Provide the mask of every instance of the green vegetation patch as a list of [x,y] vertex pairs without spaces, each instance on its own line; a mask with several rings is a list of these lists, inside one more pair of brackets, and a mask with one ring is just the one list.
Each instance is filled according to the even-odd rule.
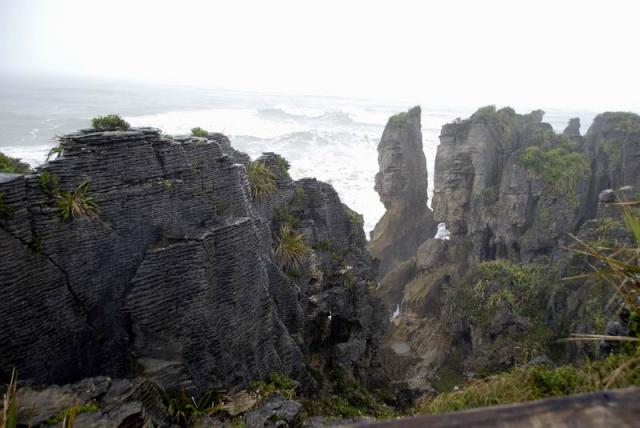
[[191,135],[195,137],[206,138],[210,137],[209,136],[209,132],[206,130],[200,127],[196,127],[191,129]]
[[0,192],[0,217],[12,218],[14,216],[15,212],[15,211],[12,206],[9,205],[5,200],[5,194],[2,192]]
[[613,354],[603,360],[585,363],[580,367],[564,366],[555,368],[547,366],[535,366],[517,367],[507,372],[491,376],[481,380],[474,380],[459,390],[434,396],[424,397],[418,401],[416,408],[418,413],[435,414],[488,406],[509,404],[535,400],[551,397],[598,391],[611,388],[621,388],[640,384],[640,347],[631,354]]
[[71,417],[75,418],[76,415],[84,413],[89,413],[96,412],[100,410],[99,406],[95,403],[86,403],[81,405],[69,408],[62,411],[57,415],[53,417],[46,420],[45,424],[50,426],[52,425],[56,425]]
[[548,149],[537,146],[531,146],[525,149],[517,163],[522,167],[532,176],[541,179],[545,189],[554,193],[560,196],[564,196],[570,203],[575,204],[578,202],[576,193],[578,184],[582,178],[586,176],[590,170],[590,164],[586,155],[582,153],[571,151],[569,145],[562,146]]
[[278,189],[276,183],[276,177],[272,170],[264,163],[259,161],[249,162],[247,169],[247,177],[250,185],[252,197],[254,201],[261,201],[270,195],[274,194]]
[[369,391],[357,382],[349,382],[334,373],[332,373],[333,387],[332,391],[323,391],[317,399],[301,399],[302,403],[307,416],[319,416],[339,418],[352,418],[364,416],[373,416],[380,419],[387,419],[400,416],[399,412],[392,406],[393,394],[383,390]]
[[290,162],[287,160],[282,156],[276,153],[276,157],[280,171],[284,176],[289,176]]
[[292,225],[288,223],[284,223],[280,227],[274,241],[274,247],[273,251],[274,259],[278,265],[284,269],[292,271],[299,271],[300,266],[310,253],[311,249],[306,243],[304,239],[304,235],[296,233]]
[[250,387],[250,391],[254,392],[264,399],[278,392],[284,397],[288,399],[293,399],[296,395],[296,388],[298,387],[298,383],[289,378],[284,374],[276,372],[271,372],[267,377],[267,379],[253,382]]
[[118,115],[114,114],[110,114],[112,115],[94,117],[91,122],[93,128],[97,130],[115,131],[118,130],[124,131],[130,129],[130,124],[123,119]]
[[33,172],[29,165],[25,163],[20,161],[20,159],[10,157],[0,152],[0,172],[5,173],[23,174],[27,174]]
[[56,201],[57,206],[60,212],[61,217],[66,220],[76,217],[97,217],[100,211],[98,206],[94,199],[90,196],[89,191],[90,185],[88,181],[84,181],[74,190],[70,192],[62,191]]
[[345,211],[350,222],[351,222],[360,226],[364,226],[364,219],[362,215],[353,210],[347,206],[343,204]]

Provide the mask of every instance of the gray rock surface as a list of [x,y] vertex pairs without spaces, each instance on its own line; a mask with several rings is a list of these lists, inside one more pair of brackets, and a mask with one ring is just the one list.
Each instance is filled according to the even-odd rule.
[[[384,327],[374,310],[377,300],[367,294],[367,281],[375,277],[374,266],[366,251],[364,233],[354,214],[342,204],[331,186],[311,179],[294,184],[276,154],[268,153],[258,159],[274,171],[278,191],[258,203],[252,200],[245,168],[250,158],[234,150],[225,136],[213,133],[207,138],[184,137],[166,138],[152,128],[133,128],[127,131],[82,131],[64,137],[63,156],[44,165],[33,175],[1,175],[0,190],[11,215],[0,214],[0,281],[6,296],[0,302],[0,342],[7,344],[0,351],[0,380],[6,379],[14,366],[33,384],[65,383],[96,375],[122,377],[137,374],[155,382],[171,394],[183,390],[194,394],[212,389],[243,387],[273,371],[308,380],[304,359],[317,335],[316,324],[327,320],[328,311],[353,328],[336,339],[330,329],[325,341],[328,360],[335,354],[346,371],[365,375]],[[305,190],[298,206],[299,228],[310,245],[325,239],[337,251],[335,260],[314,250],[310,256],[326,277],[311,281],[306,271],[300,278],[290,278],[271,260],[276,211],[290,204],[296,186]],[[78,216],[63,220],[56,205],[58,193],[73,191],[86,180],[90,185],[89,193],[100,209],[98,216]],[[350,265],[348,283],[337,271]],[[343,348],[353,349],[364,340],[367,345],[344,355]]]
[[[377,291],[387,305],[387,310],[397,312],[384,341],[386,352],[405,361],[404,371],[394,366],[392,375],[398,384],[404,383],[412,389],[425,390],[438,383],[461,381],[463,373],[509,368],[519,358],[513,349],[528,346],[523,343],[543,336],[562,337],[574,332],[596,332],[596,319],[615,316],[606,306],[612,291],[603,284],[587,281],[558,285],[560,277],[591,271],[589,266],[561,248],[575,243],[568,234],[577,235],[586,242],[626,242],[629,238],[617,208],[606,204],[615,200],[636,198],[640,157],[634,151],[640,144],[640,117],[631,113],[605,113],[598,116],[584,137],[579,134],[579,120],[572,119],[563,134],[556,134],[543,119],[542,110],[521,115],[508,108],[497,110],[491,106],[480,109],[468,119],[458,120],[443,127],[435,164],[434,221],[445,223],[451,234],[449,241],[426,239],[403,260],[396,260]],[[519,311],[500,302],[510,291],[509,276],[517,274],[549,276],[535,286],[539,293]],[[478,295],[465,293],[481,281],[485,295],[493,299],[493,309],[479,318],[472,317],[473,302],[481,305]],[[552,355],[562,354],[564,361],[580,359],[590,352],[587,347],[574,346]],[[485,281],[481,263],[502,260],[486,269],[500,269],[504,263],[504,275]],[[415,215],[401,216],[396,221],[413,224]],[[539,347],[529,358],[553,353]],[[399,234],[388,246],[401,245],[406,239]]]

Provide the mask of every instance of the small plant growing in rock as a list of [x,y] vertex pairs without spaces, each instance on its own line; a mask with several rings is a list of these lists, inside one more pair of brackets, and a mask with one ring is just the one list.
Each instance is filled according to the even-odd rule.
[[60,193],[60,181],[59,177],[53,174],[48,171],[44,171],[39,177],[38,180],[39,185],[45,194],[51,198],[57,197]]
[[61,192],[57,198],[56,203],[60,211],[61,217],[66,220],[80,216],[93,217],[97,217],[100,211],[98,206],[94,200],[89,194],[89,182],[84,180],[73,192]]
[[200,127],[196,127],[191,129],[191,135],[195,137],[208,138],[209,134],[210,133],[206,130]]
[[294,205],[299,205],[303,203],[305,193],[303,187],[297,186],[296,186],[293,191],[293,195],[291,200],[291,204]]
[[63,137],[56,137],[55,140],[57,143],[54,147],[50,149],[47,155],[46,159],[47,163],[54,155],[57,159],[64,151],[66,143],[67,144],[68,144],[68,140]]
[[91,122],[94,129],[99,130],[113,131],[120,130],[127,130],[130,128],[130,124],[121,118],[119,115],[111,114],[112,115],[94,117]]
[[0,217],[12,218],[14,215],[14,209],[4,200],[5,196],[3,192],[0,192]]
[[277,188],[275,179],[276,179],[275,175],[267,165],[259,161],[249,162],[247,169],[247,176],[251,189],[252,199],[257,202],[263,200],[268,196],[276,192]]
[[297,271],[301,264],[311,251],[310,247],[305,243],[303,235],[296,233],[290,224],[285,223],[280,226],[279,231],[275,239],[275,247],[273,252],[275,261],[283,268]]

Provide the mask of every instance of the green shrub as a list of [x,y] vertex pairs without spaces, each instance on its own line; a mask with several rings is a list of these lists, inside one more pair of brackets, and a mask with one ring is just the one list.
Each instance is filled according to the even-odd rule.
[[282,156],[278,154],[276,156],[281,173],[285,176],[289,176],[290,163]]
[[52,174],[48,171],[43,171],[38,178],[38,182],[40,187],[46,195],[52,198],[58,197],[60,194],[60,181],[59,177],[54,174]]
[[565,198],[574,205],[578,202],[576,192],[577,186],[581,179],[589,173],[590,169],[590,164],[585,154],[571,151],[565,146],[549,149],[545,149],[538,146],[533,146],[527,147],[520,157],[518,163],[522,167],[531,175],[542,180],[543,185],[545,189]]
[[97,217],[100,211],[98,206],[94,200],[89,194],[89,189],[90,185],[88,181],[83,181],[73,192],[61,192],[57,198],[56,203],[59,209],[61,217],[66,220],[80,216],[93,217]]
[[25,163],[20,161],[20,159],[10,157],[0,152],[0,173],[4,173],[27,174],[33,172],[29,165]]
[[206,130],[200,127],[196,127],[191,129],[191,133],[193,137],[208,138],[209,136],[209,132]]
[[301,263],[309,254],[311,250],[304,240],[304,235],[296,233],[290,224],[285,223],[280,226],[279,232],[275,238],[275,246],[273,251],[274,259],[278,265],[284,269],[297,271]]
[[97,130],[105,130],[109,131],[122,130],[128,130],[130,127],[129,123],[122,119],[119,115],[112,114],[105,116],[98,116],[92,119],[91,123],[93,128]]
[[364,219],[362,215],[349,208],[349,207],[343,204],[345,211],[350,222],[354,223],[360,226],[364,226]]
[[267,165],[259,161],[249,162],[247,169],[247,176],[250,186],[253,200],[257,202],[263,200],[268,196],[274,193],[278,190],[276,183],[276,179],[275,175]]

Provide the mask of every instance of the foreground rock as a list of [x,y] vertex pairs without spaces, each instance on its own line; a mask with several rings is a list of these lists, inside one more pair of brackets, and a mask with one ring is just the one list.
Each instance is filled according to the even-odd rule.
[[[236,390],[275,371],[301,380],[307,389],[315,386],[305,367],[311,350],[321,345],[323,368],[343,370],[347,375],[362,381],[374,380],[376,351],[385,324],[375,308],[379,301],[368,293],[368,285],[375,276],[359,217],[341,203],[332,186],[312,180],[292,181],[277,154],[267,154],[260,159],[275,177],[275,190],[265,198],[254,200],[246,170],[248,157],[232,149],[225,136],[166,138],[155,128],[133,128],[127,131],[83,131],[63,137],[63,156],[44,165],[34,175],[0,174],[0,193],[4,210],[0,212],[0,285],[5,293],[0,303],[0,342],[0,381],[7,382],[13,366],[18,368],[21,378],[34,385],[63,384],[94,376],[148,379],[170,395],[183,391],[196,396],[210,390]],[[295,233],[303,233],[310,251],[304,253],[301,272],[295,275],[274,262],[273,254],[280,216],[286,210],[295,211]],[[100,210],[63,217],[62,200],[73,195],[84,204],[92,200]],[[319,248],[336,248],[324,256]]]

